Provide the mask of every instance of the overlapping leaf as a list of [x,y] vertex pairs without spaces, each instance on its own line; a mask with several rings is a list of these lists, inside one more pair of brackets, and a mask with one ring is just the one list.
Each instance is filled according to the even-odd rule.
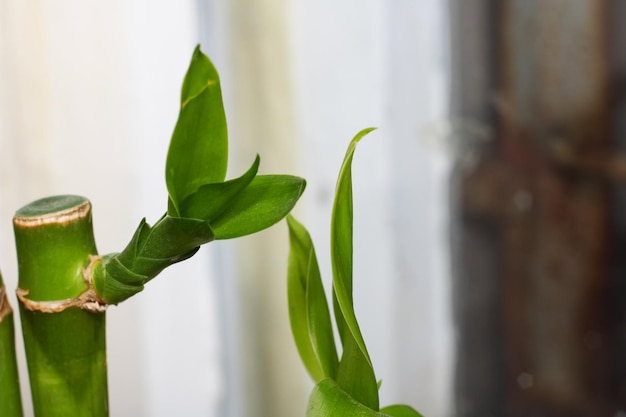
[[331,379],[325,379],[316,385],[309,399],[306,414],[307,417],[424,417],[410,406],[402,405],[397,405],[386,407],[378,411],[373,410],[365,406],[354,399],[335,382]]
[[229,181],[214,183],[208,183],[201,186],[193,193],[184,199],[181,204],[179,216],[203,219],[213,219],[224,212],[228,207],[233,198],[235,197],[250,184],[257,174],[260,162],[260,158],[257,156],[253,164],[245,174],[238,178]]
[[289,227],[290,247],[288,270],[288,301],[291,327],[298,350],[307,370],[315,382],[328,378],[335,378],[338,366],[338,358],[334,338],[329,310],[323,287],[319,268],[313,244],[308,232],[293,216],[287,216],[287,222]]
[[210,221],[216,239],[229,239],[255,233],[272,225],[284,218],[291,210],[304,191],[305,183],[301,178],[284,175],[260,175],[255,177],[251,183],[234,198],[226,211],[216,218]]

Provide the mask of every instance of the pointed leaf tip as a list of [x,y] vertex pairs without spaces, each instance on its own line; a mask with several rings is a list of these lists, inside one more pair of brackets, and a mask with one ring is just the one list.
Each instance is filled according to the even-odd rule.
[[357,400],[373,409],[378,409],[378,388],[371,360],[355,315],[353,304],[353,223],[352,164],[353,156],[359,141],[374,128],[367,128],[357,133],[351,141],[346,152],[338,177],[331,221],[331,260],[333,275],[334,302],[337,307],[335,311],[336,321],[342,341],[344,350],[338,374],[337,381],[341,387]]
[[198,95],[209,86],[219,84],[219,75],[211,60],[201,51],[198,45],[193,53],[191,61],[181,89],[181,106],[184,107],[192,99]]
[[184,199],[191,195],[203,184],[222,182],[226,176],[228,153],[228,139],[227,128],[218,73],[208,57],[196,48],[183,83],[181,94],[181,109],[171,140],[167,156],[165,177],[171,204],[170,213],[180,212],[180,207]]

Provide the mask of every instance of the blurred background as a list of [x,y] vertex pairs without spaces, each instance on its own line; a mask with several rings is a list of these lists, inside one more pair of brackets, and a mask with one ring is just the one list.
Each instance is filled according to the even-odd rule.
[[[168,144],[177,116],[181,83],[195,45],[200,44],[220,71],[230,135],[230,178],[240,175],[259,152],[263,173],[287,173],[306,177],[309,186],[294,213],[312,232],[327,289],[330,284],[329,238],[330,214],[336,177],[347,143],[362,127],[379,127],[361,143],[354,160],[355,226],[355,304],[381,386],[381,404],[407,402],[429,417],[563,416],[626,417],[626,315],[623,244],[626,239],[626,161],[623,156],[626,58],[625,3],[615,0],[316,0],[112,0],[107,2],[2,0],[0,4],[0,267],[9,288],[16,287],[17,273],[11,226],[13,212],[34,199],[55,194],[83,194],[93,202],[95,234],[101,254],[122,250],[142,216],[152,223],[167,209],[163,169]],[[311,385],[291,339],[286,302],[287,229],[282,223],[255,236],[209,244],[189,261],[171,267],[133,299],[108,310],[108,342],[111,412],[112,416],[150,416],[291,417],[303,415]],[[26,409],[30,410],[23,353],[20,357]]]

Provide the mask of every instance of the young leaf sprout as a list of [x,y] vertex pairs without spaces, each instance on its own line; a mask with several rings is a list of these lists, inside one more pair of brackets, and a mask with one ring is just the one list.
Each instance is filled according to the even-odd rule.
[[358,324],[353,306],[353,266],[353,209],[351,164],[358,141],[374,129],[368,128],[358,133],[349,144],[337,181],[331,224],[331,255],[333,278],[333,302],[335,321],[339,333],[342,350],[340,359],[336,348],[329,310],[311,237],[305,227],[290,215],[286,218],[289,227],[290,245],[288,272],[288,301],[291,327],[297,349],[306,368],[316,385],[309,398],[306,417],[422,417],[419,413],[407,405],[396,405],[380,408],[377,382],[371,360]]

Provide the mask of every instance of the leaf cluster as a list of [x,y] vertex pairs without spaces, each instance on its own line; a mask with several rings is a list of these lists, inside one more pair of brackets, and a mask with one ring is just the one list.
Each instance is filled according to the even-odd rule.
[[342,347],[341,359],[337,351],[330,313],[312,240],[306,228],[291,216],[286,217],[289,227],[290,245],[288,272],[288,301],[291,326],[298,351],[307,370],[317,385],[310,396],[307,412],[308,417],[354,416],[371,417],[393,416],[398,417],[420,417],[420,413],[405,405],[397,405],[379,409],[378,382],[355,314],[353,298],[353,233],[352,160],[358,142],[373,129],[369,128],[358,133],[349,144],[338,178],[332,214],[331,229],[331,255],[333,278],[333,301],[335,321],[339,334]]
[[228,162],[228,135],[219,77],[214,65],[197,47],[194,53],[182,86],[179,116],[171,140],[166,163],[165,176],[168,193],[167,212],[152,227],[143,219],[123,252],[104,256],[94,273],[94,287],[99,296],[108,304],[116,304],[142,290],[144,285],[169,265],[187,259],[195,254],[201,245],[215,240],[235,238],[258,232],[276,223],[287,215],[304,191],[305,182],[302,178],[286,175],[258,175],[260,157],[256,157],[250,168],[238,178],[225,180]]

